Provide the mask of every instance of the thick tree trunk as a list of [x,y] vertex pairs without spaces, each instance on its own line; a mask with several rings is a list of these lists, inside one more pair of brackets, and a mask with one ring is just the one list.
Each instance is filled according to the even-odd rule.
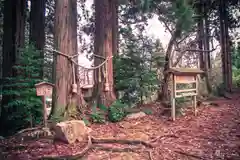
[[[31,0],[31,4],[30,19],[30,42],[31,44],[32,42],[36,49],[40,51],[40,55],[38,55],[43,61],[44,57],[44,53],[43,51],[45,44],[45,16],[46,0]],[[42,69],[40,75],[42,78],[43,76],[43,63],[42,65]]]
[[228,75],[227,80],[228,78],[227,85],[227,90],[228,92],[232,92],[233,87],[232,84],[232,59],[231,52],[230,39],[229,34],[228,17],[228,13],[227,9],[228,5],[226,1],[224,4],[225,5],[224,8],[224,17],[225,31],[225,35],[226,41],[225,39],[226,47],[226,51],[227,55],[225,56],[227,56],[226,60],[227,66],[227,71]]
[[[4,19],[3,32],[4,30],[3,39],[3,52],[2,69],[3,85],[5,84],[9,84],[9,81],[5,78],[11,77],[15,77],[17,73],[14,71],[13,66],[18,64],[20,55],[19,48],[23,48],[24,46],[25,35],[24,37],[25,29],[25,19],[26,1],[24,0],[17,0],[19,1],[11,0],[5,0],[4,3]],[[3,95],[2,100],[1,120],[0,121],[1,125],[0,126],[4,128],[5,131],[9,127],[10,127],[6,122],[7,115],[11,113],[11,111],[4,108],[5,104],[6,106],[10,101],[14,99],[14,97],[7,95]],[[7,91],[10,88],[4,87],[3,88],[3,92]]]
[[[113,51],[113,38],[112,33],[113,29],[112,20],[113,22],[112,6],[113,0],[102,0],[104,1],[95,0],[95,51],[94,49],[95,54],[100,55],[107,58],[111,58],[107,61],[106,69],[104,71],[98,69],[94,71],[96,71],[95,82],[95,92],[97,99],[97,103],[99,104],[103,104],[107,106],[111,105],[112,102],[116,100],[116,98],[113,87],[113,65],[112,61]],[[95,65],[98,65],[103,62],[99,59],[95,59]],[[108,73],[106,78],[104,79],[103,71]],[[106,82],[109,88],[110,89],[106,90],[105,89],[105,84]],[[102,81],[99,80],[101,79]]]
[[165,61],[164,70],[163,69],[164,76],[162,84],[162,88],[161,93],[159,91],[159,99],[166,101],[170,100],[169,99],[168,90],[168,84],[170,77],[170,76],[167,72],[170,68],[171,67],[170,64],[170,60],[172,52],[174,45],[175,41],[176,42],[178,31],[175,31],[170,40],[168,46],[165,57]]
[[227,66],[228,70],[227,68],[228,76],[227,91],[230,92],[232,92],[233,88],[232,79],[232,62],[231,47],[229,35],[228,26],[228,18],[227,20],[228,16],[226,12],[225,17],[225,23],[226,37],[226,41],[227,57]]
[[[76,54],[77,54],[77,0],[58,0],[55,4],[55,24],[54,39],[56,50],[57,50],[65,54],[70,56]],[[72,66],[71,62],[65,57],[61,55],[57,54],[55,57],[55,64],[56,62],[55,69],[55,88],[53,96],[54,103],[53,110],[53,114],[57,115],[60,113],[69,113],[64,115],[68,117],[76,113],[77,109],[77,99],[78,95],[72,92],[72,85],[74,82],[74,78]]]
[[[119,33],[118,28],[119,30],[118,12],[118,7],[119,1],[117,0],[112,0],[111,3],[113,20],[112,21],[112,50],[113,56],[119,55],[119,50],[118,46],[119,42]],[[119,95],[114,84],[116,83],[113,83],[114,92],[117,98]]]
[[116,55],[118,55],[118,48],[119,34],[118,29],[119,25],[118,18],[118,0],[113,0],[111,1],[112,5],[111,3],[112,7],[112,13],[113,17],[112,24],[113,25],[112,28],[112,36],[113,48],[112,46],[113,50],[113,54]]
[[[204,46],[204,50],[210,50],[209,41],[209,24],[208,15],[209,11],[207,7],[208,7],[208,2],[205,2],[203,7],[204,19],[204,34],[203,38]],[[210,92],[211,94],[212,90],[211,84],[209,78],[211,74],[211,63],[210,54],[212,53],[208,52],[204,52],[203,54],[204,56],[204,61],[205,63],[204,64],[205,72],[206,86],[209,94]]]
[[224,89],[229,92],[233,91],[232,90],[232,71],[231,60],[230,45],[228,31],[227,15],[228,15],[226,8],[227,7],[226,3],[222,0],[220,0],[219,3],[219,9],[220,27],[220,40],[221,48],[222,56],[221,54],[222,60],[222,67],[223,79]]
[[[204,17],[203,15],[204,11],[203,0],[200,0],[198,7],[198,13],[200,16],[198,20],[198,46],[199,50],[204,50],[204,30],[205,32],[204,27]],[[204,52],[200,52],[199,55],[199,57],[200,69],[205,70]]]
[[[208,12],[206,2],[205,3],[201,0],[199,3],[198,8],[198,14],[203,16],[199,17],[198,24],[198,46],[199,50],[210,50],[209,47],[209,27]],[[210,56],[210,52],[199,52],[199,57],[200,69],[204,70],[205,71],[205,75],[202,75],[201,78],[204,79],[205,77],[205,82],[206,88],[208,93],[210,93],[212,89],[211,86],[209,79],[211,69],[210,60],[211,62]]]
[[[199,50],[203,50],[204,49],[203,46],[203,42],[204,30],[203,21],[201,17],[198,22],[198,46]],[[200,52],[199,55],[199,63],[200,69],[204,70],[204,65],[205,67],[204,60],[204,52]],[[200,13],[202,13],[201,11]]]

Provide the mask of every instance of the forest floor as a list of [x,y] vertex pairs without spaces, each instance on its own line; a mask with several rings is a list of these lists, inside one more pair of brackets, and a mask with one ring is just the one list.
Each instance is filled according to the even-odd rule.
[[[135,152],[125,151],[126,152],[103,151],[92,149],[87,153],[83,159],[90,160],[178,160],[176,159],[185,160],[198,159],[211,160],[226,159],[236,160],[240,160],[240,93],[236,94],[233,94],[229,100],[221,98],[214,100],[215,106],[209,105],[201,105],[198,109],[198,115],[194,116],[191,110],[187,111],[185,115],[177,118],[175,122],[169,121],[169,117],[161,115],[159,112],[161,107],[158,103],[145,105],[143,107],[152,109],[154,113],[143,118],[131,120],[125,120],[119,123],[97,124],[91,125],[92,131],[92,135],[96,138],[127,139],[145,141],[151,143],[152,147],[153,148],[142,145],[107,144],[104,146],[115,148],[122,148],[127,146],[133,149]],[[14,149],[4,150],[3,154],[8,155],[5,159],[16,160],[38,159],[43,156],[50,155],[69,155],[74,154],[82,150],[86,144],[77,143],[72,145],[68,145],[59,143],[53,144],[39,140],[21,144],[25,147]],[[4,141],[6,147],[12,143]]]

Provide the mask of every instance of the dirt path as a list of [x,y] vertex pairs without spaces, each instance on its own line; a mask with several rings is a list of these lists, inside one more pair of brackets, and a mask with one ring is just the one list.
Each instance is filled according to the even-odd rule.
[[[138,153],[128,152],[123,152],[117,153],[109,151],[103,151],[93,150],[87,154],[84,159],[89,160],[151,160],[184,160],[199,159],[214,160],[223,159],[240,160],[240,94],[238,95],[234,95],[232,100],[222,100],[214,101],[220,105],[216,107],[211,106],[207,107],[200,107],[199,110],[198,116],[194,116],[189,112],[184,116],[180,117],[174,122],[168,121],[166,117],[160,116],[158,112],[140,119],[125,121],[115,124],[93,125],[91,126],[93,131],[92,135],[97,138],[133,139],[147,141],[153,141],[152,144],[155,148],[151,149],[146,148],[138,149]],[[8,155],[6,159],[21,159],[25,160],[30,159],[36,159],[44,155],[66,155],[78,152],[85,144],[64,145],[59,143],[55,145],[40,141],[35,141],[24,145],[28,146],[21,149],[10,150],[5,152],[5,155]],[[122,145],[112,144],[108,144],[107,147],[123,147]],[[154,108],[157,112],[158,108],[158,105],[147,105],[147,107]],[[167,137],[157,138],[164,135],[172,135]]]

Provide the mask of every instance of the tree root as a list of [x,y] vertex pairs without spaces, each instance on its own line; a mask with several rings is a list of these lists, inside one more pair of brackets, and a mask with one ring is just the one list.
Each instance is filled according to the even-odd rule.
[[93,146],[92,148],[96,150],[100,150],[114,152],[141,152],[138,150],[142,150],[144,148],[140,147],[132,147],[118,148],[107,147],[100,145],[93,145]]
[[23,133],[26,132],[37,130],[39,130],[43,128],[44,127],[39,126],[41,127],[28,128],[21,130],[15,134],[15,136]]
[[[149,142],[142,141],[140,140],[136,140],[114,139],[97,139],[90,136],[88,136],[88,142],[85,148],[80,152],[74,155],[61,156],[55,157],[57,156],[53,156],[43,157],[38,160],[62,160],[66,159],[71,160],[76,160],[82,158],[88,151],[92,149],[108,151],[115,152],[140,152],[141,149],[141,151],[145,148],[139,147],[133,147],[117,148],[107,147],[97,144],[110,143],[126,144],[131,145],[144,145],[144,146],[149,148],[153,148],[152,144]],[[152,160],[151,156],[149,156],[150,158],[148,159]]]
[[152,143],[157,141],[158,140],[166,137],[173,138],[179,138],[179,137],[173,134],[168,134],[170,135],[165,135],[159,136],[149,141],[148,143]]
[[154,148],[152,144],[151,143],[139,140],[134,140],[118,139],[100,139],[92,138],[92,142],[95,143],[116,143],[123,144],[136,145],[140,145],[140,144],[150,148]]
[[88,136],[88,142],[85,148],[80,152],[73,155],[59,156],[50,156],[39,158],[39,160],[67,160],[65,159],[70,160],[77,160],[81,158],[91,149],[92,149],[92,145],[91,136]]
[[189,157],[195,158],[198,159],[202,159],[202,160],[206,158],[200,156],[189,153],[186,153],[182,151],[173,151],[175,152],[182,155]]

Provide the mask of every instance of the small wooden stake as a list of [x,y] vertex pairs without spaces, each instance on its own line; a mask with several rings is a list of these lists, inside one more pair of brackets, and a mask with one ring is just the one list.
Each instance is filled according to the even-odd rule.
[[46,96],[42,96],[43,110],[43,123],[44,127],[47,127],[47,107],[46,100]]
[[196,96],[193,96],[193,101],[194,111],[194,115],[197,116],[197,103]]
[[171,106],[172,110],[171,108],[172,113],[171,111],[172,120],[175,121],[176,117],[175,119],[176,115],[176,111],[175,104],[176,106],[175,101],[176,101],[175,96],[176,85],[175,80],[175,75],[172,75],[173,79],[172,77],[172,83],[171,98],[171,103],[172,101]]

